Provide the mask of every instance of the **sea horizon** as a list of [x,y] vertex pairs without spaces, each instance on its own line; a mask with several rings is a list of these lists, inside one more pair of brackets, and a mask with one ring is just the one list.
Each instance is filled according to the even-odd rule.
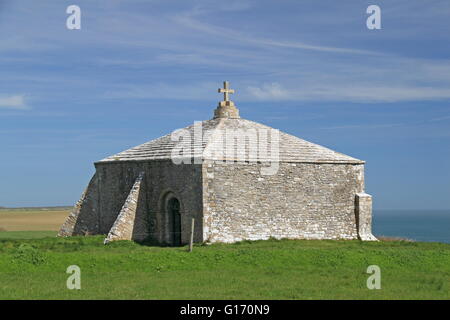
[[373,209],[372,232],[376,237],[393,237],[406,238],[415,241],[450,243],[450,209],[436,210],[404,209]]

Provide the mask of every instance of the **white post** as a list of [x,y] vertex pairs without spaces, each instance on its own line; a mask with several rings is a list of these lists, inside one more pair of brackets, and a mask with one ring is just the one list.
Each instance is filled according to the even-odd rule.
[[195,220],[196,219],[192,218],[191,226],[191,230],[189,246],[189,252],[192,252],[193,248],[193,244],[194,232],[194,224]]

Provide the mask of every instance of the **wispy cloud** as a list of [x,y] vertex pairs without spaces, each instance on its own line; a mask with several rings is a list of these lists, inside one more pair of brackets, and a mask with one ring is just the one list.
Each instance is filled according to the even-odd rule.
[[348,125],[335,126],[327,127],[323,127],[319,129],[323,129],[328,130],[345,129],[356,129],[360,128],[369,129],[388,128],[401,126],[404,124],[398,123],[388,123],[386,124],[368,124]]
[[259,87],[251,86],[247,87],[247,91],[251,97],[252,96],[257,99],[264,100],[287,100],[296,99],[297,94],[284,88],[278,83],[265,83]]
[[297,49],[316,51],[338,53],[373,55],[379,55],[380,53],[372,51],[350,48],[327,46],[306,43],[299,41],[282,41],[260,37],[243,33],[231,28],[226,28],[205,23],[194,18],[198,15],[206,12],[203,10],[191,10],[191,11],[176,15],[173,19],[176,23],[180,24],[187,28],[210,35],[218,36],[223,39],[237,43],[243,43],[247,45],[253,45],[269,47],[277,47]]
[[428,120],[431,122],[435,122],[439,121],[450,120],[450,115],[447,116],[439,117]]
[[9,96],[0,96],[0,108],[22,110],[29,109],[29,106],[26,105],[25,100],[23,95],[11,95]]
[[217,83],[211,82],[201,82],[199,83],[192,83],[185,85],[178,85],[163,83],[156,83],[149,85],[139,85],[122,87],[112,91],[107,91],[103,96],[103,98],[114,99],[162,99],[185,100],[204,100],[210,92],[212,97],[217,93]]
[[[377,103],[390,103],[408,101],[444,100],[450,98],[450,88],[436,88],[416,86],[387,85],[373,84],[368,83],[352,86],[331,81],[318,84],[305,82],[301,84],[295,81],[287,82],[283,84],[277,82],[265,83],[258,85],[250,85],[245,81],[232,82],[232,86],[237,90],[233,98],[236,102],[255,101],[271,102],[282,101],[323,101]],[[159,82],[142,85],[124,85],[118,86],[113,90],[109,90],[102,95],[103,98],[122,99],[161,99],[184,100],[202,100],[219,99],[216,92],[219,82],[200,82],[185,84],[165,83]],[[444,119],[433,120],[439,121]]]
[[259,86],[248,86],[244,92],[245,99],[249,99],[265,101],[341,101],[364,102],[368,103],[391,102],[422,100],[437,100],[450,99],[450,88],[438,88],[416,85],[412,85],[408,86],[396,84],[388,85],[383,85],[375,83],[368,83],[351,86],[352,85],[340,84],[332,81],[318,84],[312,83],[305,83],[296,87],[292,87],[292,83],[285,86],[279,83],[264,83]]
[[[443,59],[403,57],[397,46],[373,45],[361,38],[373,35],[373,42],[386,38],[386,33],[363,33],[355,27],[353,14],[342,14],[348,10],[341,7],[318,14],[307,4],[285,4],[283,15],[271,14],[274,4],[269,1],[229,1],[222,3],[198,0],[194,7],[181,1],[175,6],[162,6],[162,12],[157,12],[160,1],[131,1],[126,4],[112,0],[102,11],[103,15],[85,15],[82,31],[68,31],[49,1],[44,1],[38,18],[33,13],[40,5],[24,6],[14,5],[16,16],[10,14],[4,24],[6,38],[1,42],[6,54],[0,59],[0,72],[9,93],[23,90],[53,99],[61,99],[68,90],[53,90],[70,86],[72,92],[82,92],[83,97],[205,100],[212,97],[221,80],[230,80],[237,91],[235,101],[329,101],[390,102],[421,100],[440,100],[450,98],[450,60]],[[48,66],[37,75],[34,68],[12,69],[14,63]],[[344,25],[334,33],[321,32],[322,25],[336,27],[346,18]],[[82,66],[61,75],[53,70],[70,65]],[[83,10],[95,13],[101,6],[90,2],[83,5]],[[25,18],[30,20],[30,25],[38,25],[45,31],[37,33],[31,28],[23,28]],[[84,49],[84,55],[68,55],[68,48]],[[308,19],[308,29],[304,30],[304,19],[298,19],[297,14]],[[17,50],[28,53],[38,50],[37,54],[17,54]],[[272,19],[273,28],[268,27],[267,18]],[[49,56],[42,52],[51,47]],[[402,6],[394,7],[396,15]],[[222,23],[228,19],[237,23]],[[396,28],[404,31],[412,28]]]

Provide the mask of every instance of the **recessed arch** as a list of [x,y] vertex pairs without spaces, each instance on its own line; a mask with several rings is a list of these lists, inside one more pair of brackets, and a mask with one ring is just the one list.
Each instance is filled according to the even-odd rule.
[[162,233],[160,236],[161,241],[174,246],[180,246],[182,243],[182,203],[179,197],[173,192],[169,190],[170,191],[163,192],[160,201],[160,223],[161,227],[160,229]]
[[167,207],[166,211],[167,211],[169,230],[168,231],[171,242],[172,245],[177,246],[181,246],[181,219],[180,204],[179,200],[175,197],[171,197],[167,202]]

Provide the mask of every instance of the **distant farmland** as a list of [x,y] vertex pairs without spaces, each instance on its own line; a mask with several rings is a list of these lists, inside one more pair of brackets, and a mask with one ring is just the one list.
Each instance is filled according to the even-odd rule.
[[55,235],[69,213],[71,208],[69,207],[49,207],[45,208],[0,208],[0,238],[15,238],[20,235],[21,237],[28,238],[33,238],[43,236]]

